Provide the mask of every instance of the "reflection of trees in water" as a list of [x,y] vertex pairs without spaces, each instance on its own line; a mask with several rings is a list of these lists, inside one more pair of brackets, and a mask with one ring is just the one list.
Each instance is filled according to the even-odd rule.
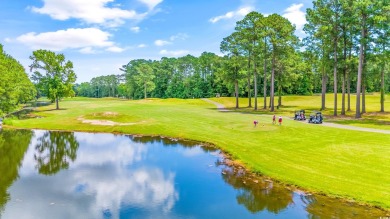
[[6,203],[9,199],[9,195],[6,191],[19,176],[18,171],[21,165],[26,151],[33,135],[33,132],[29,130],[2,130],[0,133],[0,214],[3,209]]
[[201,143],[196,141],[186,140],[180,140],[169,138],[157,136],[140,136],[142,137],[136,136],[129,136],[132,140],[132,141],[140,143],[160,143],[164,145],[162,146],[172,147],[181,146],[186,148],[190,148],[195,147],[202,145],[202,150],[206,152],[210,152],[218,150],[214,147],[205,145]]
[[67,169],[69,166],[69,162],[75,160],[77,155],[77,151],[79,144],[73,133],[69,132],[45,132],[43,136],[37,139],[38,142],[35,147],[36,152],[34,155],[34,157],[37,162],[37,168],[39,173],[47,175],[52,175],[63,169]]
[[313,195],[306,196],[301,194],[301,201],[307,205],[306,209],[309,214],[309,218],[354,218],[358,219],[360,218],[364,219],[369,218],[379,218],[389,214],[387,213],[379,209],[366,206],[357,205],[356,203],[346,202],[339,199],[333,198],[328,197],[320,195],[313,196]]
[[240,204],[244,205],[250,212],[254,213],[266,210],[270,212],[277,213],[286,208],[293,200],[293,196],[292,192],[288,190],[284,187],[276,184],[269,180],[259,177],[255,177],[248,174],[242,169],[237,169],[229,167],[225,167],[223,171],[223,179],[228,183],[238,190],[237,201]]

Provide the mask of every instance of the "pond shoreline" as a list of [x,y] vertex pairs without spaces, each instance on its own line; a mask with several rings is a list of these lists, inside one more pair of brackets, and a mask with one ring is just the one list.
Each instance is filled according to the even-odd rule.
[[313,195],[320,196],[332,199],[336,199],[341,202],[356,205],[362,207],[367,207],[373,209],[378,209],[384,212],[384,217],[390,217],[390,210],[380,206],[355,200],[345,196],[341,196],[329,194],[323,192],[307,189],[293,184],[287,183],[277,179],[264,175],[260,172],[254,171],[249,168],[240,160],[234,159],[233,156],[216,145],[208,142],[194,140],[190,139],[159,135],[154,135],[134,134],[119,132],[92,131],[74,130],[49,129],[31,128],[23,128],[6,125],[3,125],[3,128],[9,129],[20,130],[39,130],[43,131],[66,132],[76,132],[96,134],[107,134],[122,135],[126,135],[134,137],[155,137],[163,139],[165,138],[169,139],[173,141],[196,142],[202,147],[209,147],[217,149],[220,151],[221,157],[223,157],[223,164],[230,167],[238,169],[242,169],[251,175],[251,176],[265,178],[268,180],[273,181],[283,186],[287,189],[293,192],[302,194],[305,196],[309,196]]

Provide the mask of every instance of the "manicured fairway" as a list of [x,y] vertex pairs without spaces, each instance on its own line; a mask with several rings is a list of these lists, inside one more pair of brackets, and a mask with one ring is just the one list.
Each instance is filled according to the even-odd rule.
[[[346,130],[308,124],[285,118],[282,126],[272,125],[271,115],[265,115],[236,112],[219,112],[214,105],[201,100],[153,99],[134,101],[111,99],[97,99],[75,98],[62,101],[60,106],[63,110],[52,110],[54,106],[42,107],[35,114],[44,117],[31,119],[7,121],[15,127],[60,130],[126,133],[131,134],[158,135],[197,140],[214,144],[228,153],[234,158],[253,171],[269,176],[286,183],[296,185],[305,189],[330,195],[345,197],[364,203],[372,204],[390,210],[390,135]],[[115,126],[99,125],[93,125],[85,122],[89,120],[108,120],[117,122]],[[234,101],[231,97],[217,100],[229,106]],[[253,120],[259,120],[259,126],[253,127]],[[290,113],[285,110],[284,115]]]
[[[347,101],[345,106],[346,114],[345,116],[341,116],[341,101],[342,97],[340,93],[338,96],[338,117],[333,117],[333,106],[334,98],[333,94],[326,94],[326,108],[323,112],[326,118],[326,121],[341,124],[351,125],[361,127],[373,128],[390,130],[390,95],[385,95],[385,112],[380,114],[380,93],[370,93],[366,95],[366,109],[367,113],[363,114],[361,119],[355,120],[356,96],[352,93],[351,97],[351,104],[350,102],[351,111],[347,111]],[[312,96],[282,96],[282,107],[279,109],[275,109],[278,115],[279,114],[292,117],[295,110],[305,109],[308,116],[313,110],[320,110],[321,102],[321,96],[317,95]],[[223,104],[230,109],[235,107],[235,98],[211,98],[212,100]],[[254,100],[252,97],[252,108],[248,108],[248,98],[240,98],[240,108],[238,111],[253,113]],[[267,110],[263,110],[263,98],[259,96],[258,103],[259,114],[273,114]],[[269,103],[269,98],[267,98],[267,107]]]

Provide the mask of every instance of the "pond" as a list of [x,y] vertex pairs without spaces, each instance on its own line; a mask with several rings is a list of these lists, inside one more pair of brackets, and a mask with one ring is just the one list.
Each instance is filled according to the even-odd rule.
[[54,132],[38,130],[11,130],[5,129],[0,131],[0,218],[6,219],[21,218],[198,218],[376,218],[386,216],[386,213],[378,209],[361,206],[352,203],[317,195],[308,194],[287,188],[267,178],[258,176],[245,172],[243,168],[230,166],[228,160],[223,157],[219,150],[189,141],[178,141],[173,139],[152,137],[139,137],[127,135],[101,134],[70,132]]

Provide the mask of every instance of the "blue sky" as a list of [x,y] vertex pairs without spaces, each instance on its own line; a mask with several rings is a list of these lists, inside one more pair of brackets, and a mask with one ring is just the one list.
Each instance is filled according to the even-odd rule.
[[305,12],[307,7],[312,7],[312,0],[196,0],[192,1],[166,0],[0,0],[0,43],[4,45],[5,51],[21,62],[28,69],[28,65],[32,62],[28,59],[34,49],[47,49],[65,54],[66,58],[74,63],[74,69],[78,77],[77,83],[88,81],[95,76],[114,74],[120,74],[119,68],[131,60],[140,58],[158,60],[162,57],[178,57],[190,54],[198,57],[204,51],[220,54],[219,45],[223,38],[234,32],[235,22],[242,19],[247,13],[254,10],[264,14],[278,13],[289,19],[297,28],[296,34],[303,38],[302,27],[305,22]]

